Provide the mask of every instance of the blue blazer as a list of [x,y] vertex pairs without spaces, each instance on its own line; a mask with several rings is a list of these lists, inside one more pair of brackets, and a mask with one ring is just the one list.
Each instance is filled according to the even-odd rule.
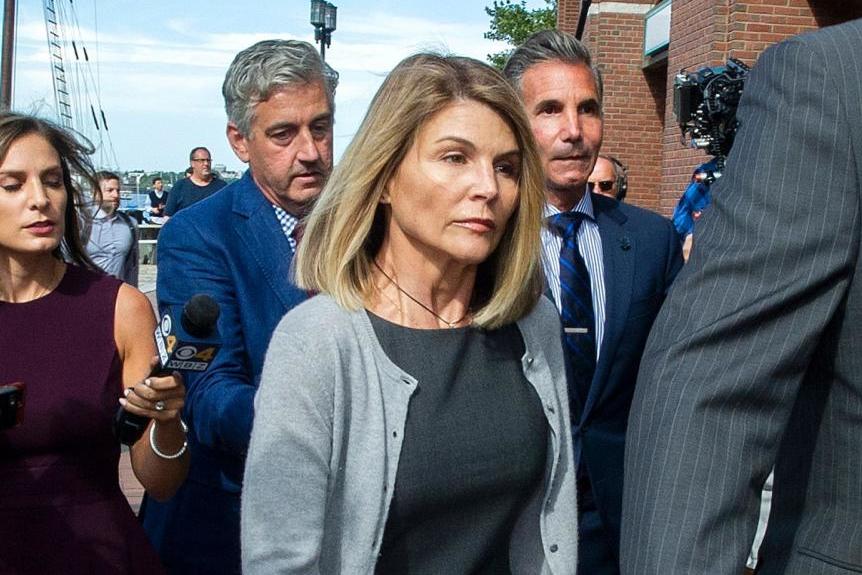
[[253,400],[259,384],[265,353],[273,330],[285,313],[308,296],[289,282],[292,252],[271,205],[254,182],[249,169],[240,180],[172,217],[161,231],[158,245],[159,261],[157,291],[159,306],[180,305],[197,293],[210,294],[222,308],[218,326],[223,346],[206,373],[186,376],[186,403],[183,415],[189,427],[190,472],[188,478],[175,497],[163,504],[148,499],[142,511],[144,526],[168,568],[174,572],[239,573],[239,506],[245,458],[253,422]]
[[683,264],[680,241],[670,220],[649,211],[593,193],[592,202],[602,244],[606,290],[605,327],[600,356],[585,405],[581,405],[575,393],[570,393],[575,450],[589,475],[596,504],[604,524],[613,537],[612,546],[618,551],[622,503],[624,452],[627,422],[641,358],[650,329],[671,284]]

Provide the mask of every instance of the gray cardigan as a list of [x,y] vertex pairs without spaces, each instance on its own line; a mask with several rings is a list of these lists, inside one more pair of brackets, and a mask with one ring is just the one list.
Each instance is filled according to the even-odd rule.
[[[373,574],[394,486],[409,401],[421,381],[395,366],[381,348],[366,312],[342,310],[329,296],[319,295],[291,310],[276,328],[269,347],[255,404],[255,420],[246,464],[241,515],[243,573]],[[575,574],[577,561],[577,519],[575,478],[559,320],[555,307],[543,297],[533,311],[517,323],[527,348],[522,360],[523,371],[542,402],[550,433],[548,460],[542,489],[533,496],[515,526],[509,551],[513,574]]]

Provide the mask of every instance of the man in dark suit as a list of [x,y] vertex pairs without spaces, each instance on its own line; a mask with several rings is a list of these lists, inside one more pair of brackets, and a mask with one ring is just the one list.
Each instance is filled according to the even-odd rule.
[[173,499],[163,504],[148,499],[143,513],[145,527],[168,569],[174,573],[240,573],[240,495],[245,460],[253,419],[253,402],[272,330],[286,312],[307,298],[307,294],[289,283],[291,262],[296,246],[299,219],[319,193],[331,169],[334,79],[326,74],[323,63],[313,46],[302,41],[262,41],[239,53],[228,70],[223,89],[228,116],[227,137],[236,155],[251,166],[241,179],[212,196],[176,214],[160,232],[157,296],[160,306],[182,304],[197,293],[208,293],[220,304],[219,331],[223,346],[209,370],[198,376],[187,376],[185,414],[189,429],[190,472],[187,480]]
[[737,575],[744,564],[757,524],[760,489],[775,464],[772,510],[761,554],[760,574],[835,575],[862,572],[862,283],[859,279],[862,184],[862,19],[793,38],[766,50],[749,76],[737,115],[741,124],[723,176],[713,190],[713,206],[701,220],[691,258],[657,319],[643,360],[629,426],[622,540],[623,572],[633,575],[702,573]]
[[[558,31],[541,31],[512,53],[504,72],[521,94],[544,165],[549,226],[543,232],[543,259],[549,290],[562,315],[569,371],[569,386],[579,494],[579,574],[600,575],[617,573],[625,429],[636,376],[645,339],[667,290],[682,264],[680,245],[670,221],[651,212],[588,191],[587,183],[602,142],[601,79],[592,66],[589,51],[572,36]],[[582,280],[592,317],[578,325],[569,321],[567,270],[576,248],[586,272]],[[580,222],[569,236],[554,223],[572,215]]]

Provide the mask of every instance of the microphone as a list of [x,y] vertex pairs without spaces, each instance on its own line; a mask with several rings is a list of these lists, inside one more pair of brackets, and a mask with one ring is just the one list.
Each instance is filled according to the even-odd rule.
[[[216,301],[210,296],[203,294],[196,294],[184,306],[179,314],[176,306],[167,306],[154,334],[160,362],[150,372],[150,377],[161,377],[169,375],[174,371],[195,372],[204,372],[213,361],[220,347],[217,326],[220,310]],[[120,442],[131,446],[141,437],[149,422],[149,418],[128,412],[120,406],[114,419],[114,433]],[[174,321],[176,316],[180,316],[180,322]]]

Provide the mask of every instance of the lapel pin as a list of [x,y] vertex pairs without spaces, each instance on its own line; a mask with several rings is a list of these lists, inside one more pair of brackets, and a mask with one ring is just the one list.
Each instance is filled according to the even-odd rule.
[[629,239],[626,237],[622,237],[620,240],[620,246],[623,251],[627,251],[631,248],[631,244]]

